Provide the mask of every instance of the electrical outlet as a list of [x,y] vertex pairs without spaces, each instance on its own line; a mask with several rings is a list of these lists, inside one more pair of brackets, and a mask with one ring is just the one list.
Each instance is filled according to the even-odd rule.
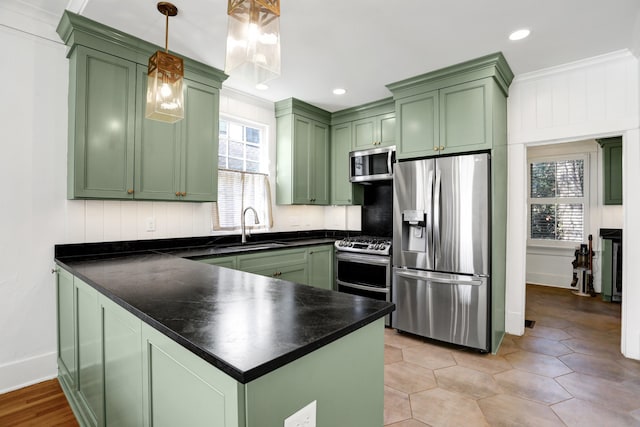
[[316,427],[316,410],[317,402],[315,400],[296,412],[284,420],[284,427]]
[[146,220],[146,231],[149,232],[153,232],[156,230],[155,219],[154,217],[147,217]]

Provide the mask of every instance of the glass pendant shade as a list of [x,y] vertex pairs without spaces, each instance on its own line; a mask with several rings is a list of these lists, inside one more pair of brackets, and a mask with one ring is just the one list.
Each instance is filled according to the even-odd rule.
[[146,117],[150,119],[172,123],[184,118],[183,79],[183,59],[159,50],[149,59],[148,70],[147,95],[146,104]]
[[184,105],[183,84],[184,68],[183,59],[168,53],[168,32],[169,16],[177,16],[178,10],[176,6],[168,2],[159,2],[157,5],[158,11],[166,16],[165,39],[165,51],[156,51],[149,59],[145,117],[154,120],[173,123],[184,118]]
[[228,0],[228,12],[229,16],[225,72],[233,77],[238,78],[254,85],[272,80],[280,75],[280,34],[279,25],[280,7],[279,0]]

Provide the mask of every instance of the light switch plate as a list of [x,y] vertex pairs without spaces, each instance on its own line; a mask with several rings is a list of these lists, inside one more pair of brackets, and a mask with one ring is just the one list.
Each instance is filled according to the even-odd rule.
[[306,406],[296,412],[284,420],[284,427],[316,427],[316,413],[317,401],[314,400]]

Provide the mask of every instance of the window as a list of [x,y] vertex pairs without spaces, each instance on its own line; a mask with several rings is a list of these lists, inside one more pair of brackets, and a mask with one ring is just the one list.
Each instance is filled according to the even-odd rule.
[[530,191],[529,195],[530,239],[536,240],[576,242],[583,242],[585,218],[585,157],[578,158],[538,161],[530,162],[529,173]]
[[267,173],[268,167],[268,147],[266,135],[266,126],[244,122],[240,120],[221,117],[219,123],[218,182],[218,201],[213,205],[212,220],[214,230],[236,230],[240,228],[241,215],[245,208],[251,206],[258,212],[260,224],[255,225],[252,213],[247,213],[247,228],[268,228],[272,226],[270,186]]

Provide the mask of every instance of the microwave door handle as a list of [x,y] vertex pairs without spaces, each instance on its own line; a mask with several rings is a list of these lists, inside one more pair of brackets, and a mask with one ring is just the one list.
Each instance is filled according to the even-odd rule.
[[389,150],[387,154],[387,164],[388,170],[387,168],[388,174],[390,174],[392,173],[392,165],[393,151],[391,150]]

